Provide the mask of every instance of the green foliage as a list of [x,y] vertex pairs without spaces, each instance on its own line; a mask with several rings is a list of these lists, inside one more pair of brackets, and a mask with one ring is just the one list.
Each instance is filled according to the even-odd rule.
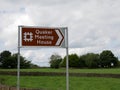
[[99,62],[100,61],[99,58],[99,54],[89,53],[87,54],[80,57],[82,57],[84,62],[85,62],[85,66],[89,68],[98,68]]
[[[72,54],[68,56],[69,58],[69,67],[79,67],[79,56],[78,58],[77,54]],[[66,57],[64,57],[64,58],[60,65],[61,67],[65,67],[66,65]]]
[[64,60],[63,58],[60,64],[60,67],[66,67],[66,57],[65,55]]
[[61,59],[56,59],[58,60],[53,60],[50,66],[52,68],[59,68],[60,62],[63,60]]
[[2,60],[11,56],[11,52],[6,50],[4,51],[0,54],[0,56],[1,60]]
[[85,59],[86,55],[83,55],[79,57],[79,68],[83,68],[87,67],[85,61]]
[[69,55],[69,66],[72,67],[79,67],[79,56],[78,58],[77,54],[73,54]]
[[[3,68],[17,68],[17,56],[19,55],[15,54],[11,55],[11,52],[9,51],[3,51],[0,55],[0,67]],[[20,68],[30,68],[32,64],[31,63],[31,62],[27,60],[22,56],[20,56]]]
[[50,62],[50,67],[53,68],[59,68],[60,66],[61,60],[62,62],[62,57],[59,55],[55,53],[56,54],[53,54],[50,58],[50,60],[49,64]]
[[2,68],[16,68],[17,66],[17,59],[15,57],[11,56],[10,57],[5,59],[2,64]]
[[0,54],[0,66],[1,68],[4,62],[5,60],[6,62],[6,58],[7,59],[11,56],[11,52],[10,52],[6,50],[1,53]]
[[100,63],[101,67],[117,67],[119,64],[118,58],[114,56],[114,55],[110,50],[107,50],[103,51],[100,55],[100,61],[101,59]]
[[[77,54],[73,54],[69,55],[69,67],[82,68],[107,68],[116,67],[120,66],[120,64],[118,63],[120,63],[117,57],[115,57],[113,53],[109,50],[104,50],[101,54],[100,52],[100,56],[99,54],[89,53],[86,54],[79,57],[78,58]],[[61,67],[65,67],[66,65],[66,55],[60,65]]]

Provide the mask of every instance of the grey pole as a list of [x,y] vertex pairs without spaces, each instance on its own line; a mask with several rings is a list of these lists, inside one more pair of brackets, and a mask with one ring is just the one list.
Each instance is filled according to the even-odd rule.
[[17,90],[20,90],[20,26],[18,26],[18,58],[17,71]]
[[66,28],[67,32],[66,30],[66,46],[67,44],[66,51],[66,90],[69,90],[69,59],[68,54],[69,56],[68,47],[68,28]]

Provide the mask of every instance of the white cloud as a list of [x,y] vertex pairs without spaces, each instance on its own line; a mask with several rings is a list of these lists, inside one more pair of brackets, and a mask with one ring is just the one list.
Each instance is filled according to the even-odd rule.
[[[43,54],[41,51],[37,50],[28,50],[26,51],[24,50],[21,52],[24,57],[25,57],[33,63],[37,64],[38,66],[40,63],[40,66],[46,66],[46,65],[42,63],[47,63],[45,64],[49,65],[48,61],[48,57],[46,58],[45,59],[46,56],[45,51]],[[46,62],[46,60],[47,60],[47,61]]]
[[16,16],[12,15],[15,17],[10,16],[13,18],[11,21],[8,22],[12,22],[13,20],[13,23],[8,23],[10,24],[5,27],[3,27],[3,30],[1,30],[0,40],[1,38],[3,41],[3,43],[1,44],[3,44],[5,48],[9,49],[12,48],[12,49],[17,47],[18,43],[17,45],[18,41],[18,26],[21,25],[34,25],[34,24],[31,20],[29,16],[26,14],[21,15],[17,14],[19,16],[14,15]]
[[[14,0],[10,1],[11,0],[1,0],[0,7],[0,22],[1,20],[0,29],[0,47],[1,47],[0,51],[7,49],[12,50],[17,47],[17,37],[18,25],[28,25],[45,26],[49,27],[50,26],[55,27],[66,26],[68,27],[69,35],[69,45],[70,49],[69,52],[72,53],[76,53],[81,55],[86,53],[89,52],[94,52],[98,53],[102,51],[103,50],[108,49],[112,50],[119,58],[120,39],[120,30],[119,32],[120,26],[120,0],[49,0],[51,1],[45,0],[37,0],[33,1],[27,0],[22,0],[18,1]],[[23,51],[22,54],[26,57],[32,60],[33,63],[39,64],[43,66],[48,64],[48,59],[52,53],[57,52],[58,52],[63,58],[66,54],[65,50],[57,49],[48,49],[43,50],[43,49],[39,51],[40,55],[35,51],[33,50]]]

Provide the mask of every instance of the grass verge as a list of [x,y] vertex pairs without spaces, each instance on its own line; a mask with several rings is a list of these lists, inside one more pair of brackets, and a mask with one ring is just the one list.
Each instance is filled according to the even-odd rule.
[[[104,78],[88,77],[90,78],[86,77],[70,77],[70,90],[120,90],[120,79],[110,78]],[[45,90],[65,90],[66,84],[65,86],[65,82],[66,78],[62,76],[57,76],[53,77],[47,76],[21,76],[20,81],[21,81],[20,85],[22,86],[20,87],[33,88],[37,88]],[[11,86],[16,86],[16,80],[17,82],[16,76],[4,76],[0,75],[0,78],[4,79],[3,85],[4,84]]]

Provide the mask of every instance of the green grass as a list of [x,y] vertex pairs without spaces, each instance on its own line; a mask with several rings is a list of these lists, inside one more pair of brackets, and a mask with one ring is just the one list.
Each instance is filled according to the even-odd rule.
[[[114,68],[110,69],[69,69],[69,72],[74,73],[107,73],[116,74],[120,74],[120,68]],[[57,69],[45,68],[41,68],[39,69],[21,69],[21,71],[26,72],[64,72],[67,70],[65,68]],[[0,71],[17,71],[17,69],[0,69]]]
[[[89,77],[72,77],[74,76],[70,77],[70,90],[120,90],[120,79],[112,78],[105,78]],[[21,87],[30,88],[37,88],[45,90],[65,90],[66,86],[66,78],[63,76],[53,76],[55,77],[51,76],[21,76],[20,79],[21,82],[20,83]],[[69,72],[74,73],[107,73],[116,74],[120,74],[120,68],[115,68],[111,69],[69,69]],[[0,75],[0,83],[11,86],[16,86],[17,80],[17,76]],[[41,68],[39,69],[21,69],[21,71],[26,72],[65,72],[66,69],[65,68],[57,69],[45,68]],[[17,71],[17,69],[0,69],[0,71]]]
[[107,79],[109,78],[89,78],[85,77],[81,78],[77,77],[71,77],[70,80],[70,84],[71,88],[70,86],[71,89],[69,90],[119,90],[120,88],[119,89],[120,83],[120,81],[119,83],[120,79],[115,79],[111,78]]
[[[110,78],[98,78],[94,77],[96,78],[92,77],[94,78],[88,77],[70,77],[70,90],[120,90],[120,79]],[[44,76],[21,76],[20,81],[21,79],[21,87],[32,88],[37,88],[41,89],[40,88],[44,90],[65,90],[66,84],[65,86],[65,82],[66,78],[61,76],[62,77],[54,76],[56,77]],[[16,86],[16,77],[14,76],[4,76],[0,75],[0,78],[4,78],[5,79],[4,84],[12,86]]]
[[112,69],[71,69],[68,71],[75,73],[106,73],[109,74],[107,73],[114,74],[120,74],[120,68],[116,68]]

